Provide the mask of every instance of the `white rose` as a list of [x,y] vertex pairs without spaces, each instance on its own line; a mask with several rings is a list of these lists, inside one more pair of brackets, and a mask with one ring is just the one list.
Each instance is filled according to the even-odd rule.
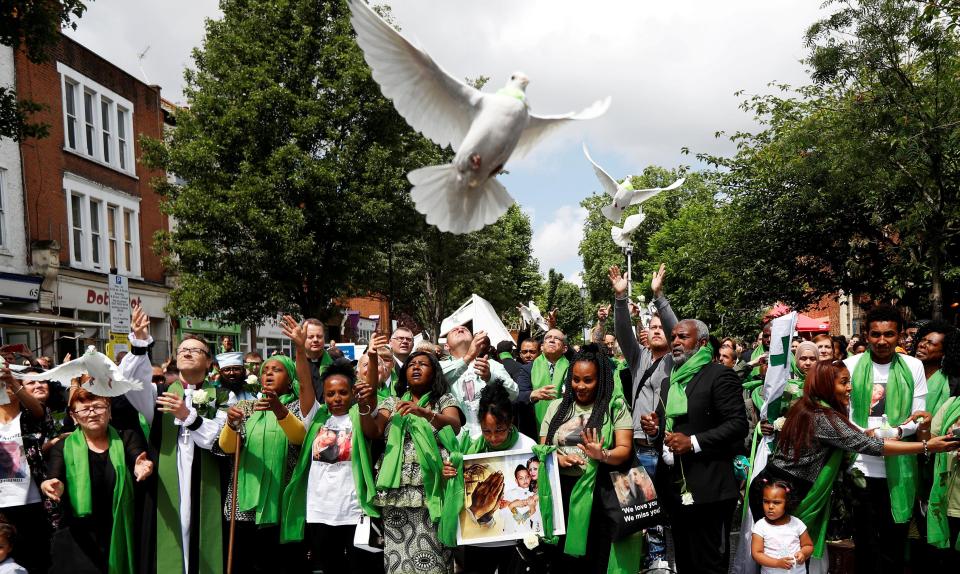
[[526,547],[531,550],[535,548],[539,545],[539,539],[537,535],[532,533],[526,534],[523,539],[523,542]]
[[782,416],[780,417],[774,421],[773,426],[776,431],[779,432],[783,429],[786,421],[785,417]]
[[694,503],[694,499],[692,493],[688,492],[683,492],[681,497],[682,505],[691,505]]
[[196,406],[200,406],[206,404],[209,400],[209,395],[205,389],[200,389],[193,392],[191,398],[191,403]]
[[256,375],[250,374],[246,379],[246,384],[250,385],[254,385],[258,384],[258,379]]

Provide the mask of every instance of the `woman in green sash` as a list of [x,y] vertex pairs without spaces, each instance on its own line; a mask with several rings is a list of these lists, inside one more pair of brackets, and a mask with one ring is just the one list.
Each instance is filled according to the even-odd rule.
[[850,373],[840,360],[819,361],[808,373],[802,398],[788,411],[785,424],[778,441],[778,449],[764,469],[751,483],[749,500],[754,517],[763,516],[762,503],[762,486],[765,481],[786,480],[794,486],[789,495],[797,504],[794,515],[806,524],[815,545],[815,558],[822,555],[830,506],[829,501],[834,481],[840,472],[844,451],[875,456],[911,455],[950,451],[960,447],[960,443],[941,436],[920,442],[906,442],[869,436],[855,426],[848,418],[851,390]]
[[[520,433],[514,424],[513,409],[507,390],[498,382],[486,386],[481,392],[478,413],[481,435],[473,440],[466,431],[460,438],[460,454],[470,454],[518,449],[529,449],[536,444],[534,440]],[[493,528],[507,520],[533,528],[532,523],[539,520],[537,491],[531,487],[530,473],[526,466],[514,471],[514,478],[510,483],[518,485],[513,489],[503,489],[501,500],[507,501],[506,506],[499,509],[496,498],[488,496],[483,500],[479,497],[472,501],[470,512],[480,526]],[[496,571],[507,572],[517,540],[465,547],[464,565],[467,573],[492,574]],[[463,468],[458,470],[451,461],[444,461],[443,475],[446,479],[463,481]],[[478,493],[492,491],[479,486],[473,492]],[[498,480],[495,475],[491,475],[486,481]],[[456,504],[455,501],[445,500],[445,504]]]
[[[260,377],[262,392],[256,401],[239,401],[227,410],[227,421],[219,436],[219,448],[228,455],[236,452],[238,431],[242,438],[238,473],[236,514],[235,563],[242,564],[245,572],[269,572],[294,570],[301,565],[299,548],[280,549],[280,509],[283,492],[299,456],[305,433],[298,395],[299,387],[295,362],[288,357],[280,355],[268,358],[261,366]],[[228,484],[224,504],[225,520],[231,519],[232,484]]]
[[143,570],[138,557],[140,514],[134,503],[134,483],[142,481],[153,473],[153,463],[148,457],[145,444],[139,434],[130,430],[117,431],[109,425],[111,411],[110,400],[80,388],[72,395],[69,405],[71,415],[78,426],[66,439],[57,443],[47,454],[48,479],[41,484],[42,491],[51,500],[62,502],[66,516],[67,531],[59,533],[61,542],[52,556],[53,562],[51,572],[129,574]]
[[448,457],[448,452],[440,447],[436,433],[448,425],[456,434],[465,421],[456,399],[450,392],[437,359],[432,353],[417,351],[410,355],[400,371],[395,396],[389,396],[378,404],[374,389],[365,389],[360,394],[361,423],[364,435],[371,440],[386,438],[386,448],[376,467],[376,493],[372,503],[381,509],[384,525],[384,550],[385,572],[392,574],[404,574],[410,572],[447,574],[453,571],[453,552],[441,544],[438,538],[436,523],[440,520],[442,496],[442,461]]
[[594,496],[599,464],[620,465],[632,456],[633,425],[630,413],[622,399],[614,396],[614,378],[610,363],[596,345],[590,344],[583,347],[573,358],[562,398],[551,403],[542,421],[540,444],[556,445],[562,497],[568,532],[557,547],[565,554],[554,557],[566,570],[587,573],[606,573],[611,551],[612,534],[601,503]]
[[[945,572],[960,570],[960,458],[954,453],[941,453],[934,456],[926,526],[927,540],[931,546],[942,550],[936,553]],[[937,434],[960,433],[960,399],[960,334],[953,329],[942,341],[943,361],[938,375],[943,377],[942,383],[945,391],[932,419],[931,432]],[[925,347],[923,335],[918,331],[919,347]],[[928,387],[928,393],[932,391],[932,387]],[[918,349],[918,358],[922,355]]]

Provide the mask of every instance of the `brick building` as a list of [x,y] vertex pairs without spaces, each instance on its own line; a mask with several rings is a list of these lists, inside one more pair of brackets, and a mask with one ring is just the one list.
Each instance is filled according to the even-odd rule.
[[[113,270],[129,278],[131,299],[139,302],[154,319],[155,359],[164,359],[169,352],[171,326],[164,317],[168,291],[160,258],[151,250],[154,233],[169,228],[166,216],[160,210],[160,197],[154,192],[152,181],[165,177],[164,171],[147,168],[141,161],[140,137],[160,138],[164,127],[159,86],[149,86],[63,34],[59,43],[50,50],[48,61],[38,64],[29,61],[22,50],[13,55],[15,82],[18,98],[32,100],[44,106],[31,120],[49,125],[49,137],[21,142],[19,149],[24,211],[21,222],[11,221],[7,225],[22,223],[28,247],[25,254],[26,269],[43,281],[37,297],[21,314],[21,320],[6,317],[2,333],[5,342],[20,340],[42,354],[56,355],[59,360],[67,351],[76,355],[87,343],[103,347],[109,336],[109,299],[107,295],[107,274]],[[46,319],[32,311],[47,313]]]

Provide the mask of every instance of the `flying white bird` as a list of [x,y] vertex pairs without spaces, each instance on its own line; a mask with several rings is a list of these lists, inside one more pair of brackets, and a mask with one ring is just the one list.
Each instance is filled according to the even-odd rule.
[[94,346],[89,346],[82,356],[42,373],[30,374],[12,373],[16,377],[23,380],[47,380],[58,381],[68,386],[72,380],[80,377],[85,374],[89,375],[90,379],[82,384],[83,388],[98,396],[109,397],[120,396],[131,390],[142,390],[142,382],[125,378],[122,374],[118,366],[102,353],[98,352]]
[[634,233],[645,219],[645,215],[641,209],[639,213],[629,216],[625,220],[622,228],[613,225],[611,231],[611,235],[615,244],[623,248],[628,248],[631,244],[630,239]]
[[518,305],[518,309],[521,313],[521,317],[525,325],[535,325],[545,332],[549,330],[549,326],[546,320],[542,315],[540,310],[534,303],[533,301],[529,301],[528,306]]
[[426,221],[441,230],[459,234],[478,230],[496,221],[515,201],[495,178],[512,155],[521,156],[534,147],[545,135],[569,121],[597,118],[609,108],[610,98],[599,101],[579,113],[547,116],[529,114],[525,91],[530,79],[521,72],[514,73],[504,88],[493,94],[481,92],[448,74],[424,51],[416,47],[382,19],[362,0],[348,0],[358,44],[384,96],[392,100],[398,112],[413,128],[441,146],[451,145],[456,154],[451,164],[424,167],[410,172],[407,177],[413,185],[411,195],[417,210],[426,215]]
[[592,165],[596,175],[604,190],[612,199],[612,203],[601,208],[603,215],[613,223],[618,223],[627,206],[641,204],[662,192],[676,189],[684,183],[685,178],[681,178],[665,188],[658,187],[643,189],[634,189],[632,183],[632,175],[626,176],[620,185],[601,167],[591,158],[585,143],[583,143],[583,152]]

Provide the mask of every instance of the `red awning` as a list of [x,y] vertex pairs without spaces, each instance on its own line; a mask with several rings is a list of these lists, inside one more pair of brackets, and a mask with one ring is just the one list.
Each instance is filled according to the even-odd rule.
[[830,330],[830,322],[828,317],[812,318],[799,312],[798,315],[795,329],[799,332],[826,332]]

